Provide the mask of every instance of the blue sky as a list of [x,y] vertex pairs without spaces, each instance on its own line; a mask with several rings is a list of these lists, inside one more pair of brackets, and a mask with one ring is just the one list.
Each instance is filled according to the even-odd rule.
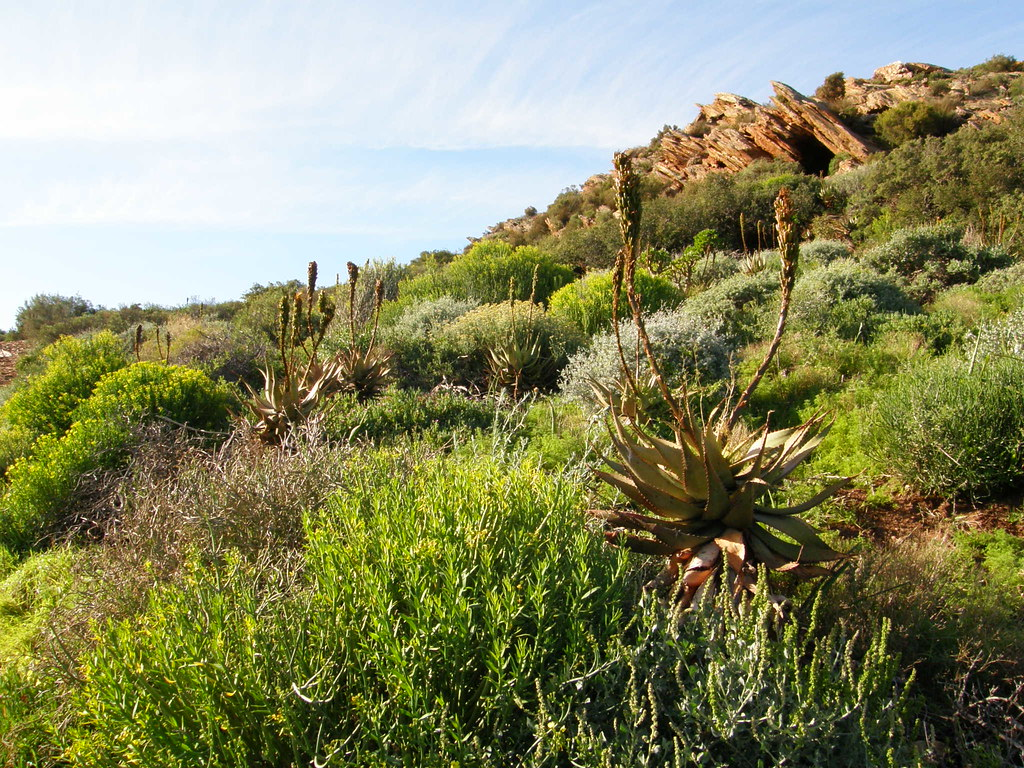
[[252,2],[19,2],[0,0],[0,328],[12,327],[18,306],[37,293],[77,294],[101,305],[236,298],[252,284],[303,276],[307,260],[318,259],[323,275],[343,270],[344,262],[391,257],[404,262],[426,249],[459,249],[490,225],[533,205],[542,208],[563,188],[609,168],[613,150],[646,143],[664,123],[686,124],[717,90],[767,100],[772,78],[809,93],[833,70],[864,77],[895,59],[965,67],[1002,52],[1024,58],[1024,2],[903,2],[623,1],[597,2],[317,2],[300,0]]

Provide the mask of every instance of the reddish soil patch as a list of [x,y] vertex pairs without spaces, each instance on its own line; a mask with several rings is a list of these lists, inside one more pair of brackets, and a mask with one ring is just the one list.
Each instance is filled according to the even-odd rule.
[[29,343],[22,341],[11,341],[7,342],[0,342],[0,387],[8,384],[15,376],[17,359],[28,351],[29,347]]
[[853,513],[856,523],[837,526],[844,535],[851,537],[862,535],[879,542],[903,540],[926,533],[938,533],[955,530],[983,531],[1001,529],[1018,536],[1024,536],[1024,521],[1020,512],[1021,498],[1014,498],[980,504],[909,494],[895,498],[892,504],[884,506],[869,502],[865,489],[851,488],[840,492],[837,496],[838,503]]

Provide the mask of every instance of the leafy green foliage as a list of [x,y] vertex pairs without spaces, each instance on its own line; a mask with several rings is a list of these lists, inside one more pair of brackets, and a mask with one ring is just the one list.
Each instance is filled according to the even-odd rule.
[[887,648],[887,627],[863,632],[864,649],[839,621],[829,634],[816,621],[793,622],[774,640],[773,610],[762,596],[743,616],[701,608],[684,618],[654,604],[632,615],[626,611],[636,588],[621,553],[605,547],[579,524],[583,487],[567,478],[492,459],[402,457],[398,452],[374,453],[352,462],[346,489],[327,509],[311,512],[303,582],[230,558],[217,570],[195,564],[180,584],[153,592],[147,614],[100,628],[102,639],[82,662],[84,683],[66,753],[73,765],[221,766],[323,762],[364,765],[391,759],[402,765],[521,765],[640,766],[703,755],[709,765],[740,765],[782,754],[795,766],[880,763],[889,749],[896,765],[911,764],[916,731],[895,657]]
[[578,524],[582,488],[533,469],[486,460],[421,460],[412,468],[398,456],[364,456],[352,464],[348,490],[327,509],[311,515],[305,577],[310,588],[292,591],[269,576],[234,563],[220,573],[197,567],[182,587],[155,595],[149,613],[136,621],[110,626],[86,663],[82,730],[72,752],[83,765],[193,765],[201,753],[207,765],[304,763],[336,753],[352,764],[372,762],[383,750],[405,765],[473,764],[488,758],[500,765],[520,760],[536,736],[524,707],[536,710],[537,681],[569,679],[583,672],[621,626],[629,582],[623,557],[607,550]]
[[895,228],[931,224],[940,219],[952,224],[972,225],[993,242],[1019,249],[1020,239],[1010,242],[1014,222],[1023,210],[1020,194],[1024,181],[1024,167],[1018,162],[1024,151],[1024,115],[1018,110],[1000,124],[990,124],[977,129],[963,129],[944,137],[908,143],[877,159],[859,173],[845,175],[828,182],[829,187],[846,187],[850,198],[847,214],[854,227],[853,234],[860,238],[872,236],[874,223],[884,215],[883,235]]
[[483,303],[494,303],[509,299],[510,293],[516,300],[526,300],[533,296],[535,301],[545,303],[554,291],[573,280],[574,276],[571,269],[531,246],[513,247],[505,242],[491,239],[478,242],[466,253],[456,257],[439,271],[425,274],[402,283],[400,290],[403,296],[421,299],[435,299],[447,294],[459,299],[471,299]]
[[[550,298],[549,311],[551,315],[569,321],[584,334],[588,336],[611,327],[612,311],[612,276],[610,272],[602,271],[589,273],[578,280],[558,290]],[[644,311],[650,313],[673,308],[681,299],[679,292],[669,280],[663,277],[655,276],[644,270],[637,270],[636,283]],[[621,317],[628,317],[630,313],[629,305],[624,301],[620,308]]]
[[704,606],[684,622],[655,608],[648,610],[637,628],[637,642],[622,646],[610,670],[573,688],[550,689],[537,718],[548,726],[540,732],[539,751],[553,761],[561,759],[576,765],[648,766],[667,763],[685,765],[693,761],[712,766],[757,766],[784,763],[796,766],[915,765],[913,704],[907,684],[900,681],[898,657],[889,647],[890,624],[886,620],[872,632],[865,651],[856,652],[857,636],[836,623],[826,634],[814,614],[806,628],[791,622],[776,640],[772,609],[762,593],[744,615],[733,614],[727,595],[720,595],[717,614]]
[[16,460],[8,470],[9,485],[0,500],[0,543],[12,549],[23,550],[54,532],[54,527],[74,515],[73,500],[77,494],[89,492],[79,484],[84,476],[121,466],[132,444],[133,435],[132,422],[145,418],[162,417],[200,429],[221,429],[227,424],[229,397],[226,387],[214,383],[199,371],[153,363],[137,363],[106,375],[97,384],[93,394],[70,415],[71,427],[64,433],[45,433],[35,442],[31,455]]
[[15,334],[20,338],[37,340],[45,333],[50,332],[52,327],[81,316],[94,313],[96,309],[91,303],[79,296],[69,297],[57,295],[41,294],[33,297],[20,307],[16,316]]
[[45,366],[42,373],[30,378],[4,404],[0,413],[5,421],[28,430],[34,435],[63,434],[71,425],[72,415],[79,404],[90,396],[95,385],[105,375],[124,367],[128,361],[124,343],[109,332],[103,332],[89,339],[63,338],[44,349],[39,357]]
[[992,360],[971,370],[966,363],[944,359],[916,367],[896,377],[879,397],[872,424],[870,448],[879,461],[886,461],[901,479],[919,491],[946,495],[989,496],[1018,488],[1024,479],[1024,406],[1019,395],[1024,385],[1024,363],[1014,360]]
[[931,136],[942,136],[955,129],[955,123],[952,115],[927,102],[915,101],[906,101],[888,109],[877,118],[874,124],[876,134],[889,146],[896,147],[915,139]]
[[30,556],[7,573],[0,571],[0,666],[23,666],[32,657],[32,644],[44,622],[61,597],[71,586],[71,566],[74,559],[72,550],[58,548]]
[[229,407],[235,404],[230,391],[225,385],[215,382],[199,370],[150,362],[140,362],[108,374],[98,382],[92,394],[73,415],[75,421],[86,419],[110,419],[122,416],[131,418],[160,417],[201,430],[222,430],[227,426],[229,419]]
[[837,71],[827,76],[823,82],[824,83],[815,90],[815,97],[830,102],[836,102],[842,99],[845,95],[845,76],[843,72]]
[[345,440],[383,442],[406,439],[414,435],[424,435],[434,439],[443,439],[459,433],[470,433],[474,430],[491,427],[497,414],[494,402],[469,398],[454,392],[420,393],[413,390],[390,387],[381,397],[366,403],[358,403],[354,397],[340,397],[327,412],[324,425],[325,433],[333,439]]
[[117,419],[109,420],[89,419],[77,422],[62,436],[44,435],[36,441],[31,456],[17,460],[8,470],[9,485],[0,500],[0,544],[17,551],[24,551],[49,538],[55,531],[55,527],[73,520],[72,500],[77,492],[88,493],[88,489],[79,485],[84,476],[115,468],[124,461],[131,438],[131,430],[125,421]]
[[405,305],[404,309],[388,323],[381,326],[381,344],[393,352],[392,362],[398,380],[409,386],[431,388],[445,377],[454,377],[457,364],[457,355],[451,347],[443,342],[443,329],[479,305],[475,300],[457,299],[446,295],[439,298],[413,301]]

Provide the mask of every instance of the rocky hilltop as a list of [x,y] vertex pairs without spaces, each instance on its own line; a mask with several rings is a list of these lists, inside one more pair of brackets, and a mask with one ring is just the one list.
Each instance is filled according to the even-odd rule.
[[875,71],[871,79],[846,78],[831,99],[809,98],[784,83],[772,82],[775,93],[768,106],[734,94],[718,93],[711,104],[699,106],[699,116],[683,130],[665,130],[653,170],[675,187],[712,173],[737,171],[758,160],[780,159],[799,163],[808,173],[825,173],[836,156],[847,166],[857,165],[881,148],[870,138],[873,118],[898,104],[909,101],[941,102],[960,123],[999,119],[1014,104],[1004,90],[980,84],[978,79],[930,64],[894,62]]

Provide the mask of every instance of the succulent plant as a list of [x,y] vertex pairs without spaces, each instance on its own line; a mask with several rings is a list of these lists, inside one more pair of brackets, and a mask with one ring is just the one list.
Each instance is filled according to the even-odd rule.
[[379,394],[387,385],[391,370],[390,365],[392,354],[373,346],[365,348],[352,346],[337,353],[330,363],[333,377],[332,381],[336,391],[349,392],[354,393],[360,402],[367,400]]
[[500,388],[512,390],[514,397],[518,397],[522,384],[525,380],[541,378],[547,365],[542,352],[542,345],[536,334],[528,332],[509,336],[494,347],[486,351],[486,359],[492,383]]
[[609,541],[642,553],[668,556],[668,565],[651,586],[669,584],[678,578],[680,564],[687,563],[679,598],[686,605],[724,557],[735,590],[753,590],[757,564],[807,577],[825,572],[814,564],[840,558],[799,515],[813,508],[849,482],[845,477],[796,506],[775,507],[766,499],[823,440],[829,428],[820,414],[796,428],[770,431],[766,428],[741,436],[738,430],[724,433],[724,421],[712,415],[703,429],[677,427],[673,439],[660,438],[622,414],[632,409],[608,398],[615,458],[606,458],[607,469],[596,474],[645,511],[593,510],[589,513],[614,527],[605,534]]
[[[821,413],[795,428],[769,431],[767,424],[750,434],[736,421],[776,353],[785,330],[798,255],[792,209],[787,190],[781,190],[775,206],[781,258],[781,303],[776,333],[760,366],[732,409],[718,408],[703,422],[694,417],[685,385],[674,393],[666,383],[650,343],[634,283],[636,258],[640,250],[638,178],[627,155],[616,155],[615,166],[623,246],[616,261],[613,310],[616,314],[620,291],[624,289],[652,374],[653,383],[641,384],[631,373],[619,340],[623,376],[619,387],[592,385],[599,400],[608,407],[614,457],[605,457],[606,468],[596,474],[644,510],[590,510],[590,514],[610,525],[607,540],[640,552],[668,557],[665,569],[649,586],[667,586],[681,581],[677,599],[688,606],[713,575],[723,569],[735,595],[754,591],[758,565],[804,577],[827,572],[817,564],[842,558],[799,515],[815,507],[850,481],[847,477],[825,488],[802,503],[788,507],[772,506],[770,496],[822,441],[830,429]],[[670,407],[672,440],[656,435],[649,418],[652,390]]]

